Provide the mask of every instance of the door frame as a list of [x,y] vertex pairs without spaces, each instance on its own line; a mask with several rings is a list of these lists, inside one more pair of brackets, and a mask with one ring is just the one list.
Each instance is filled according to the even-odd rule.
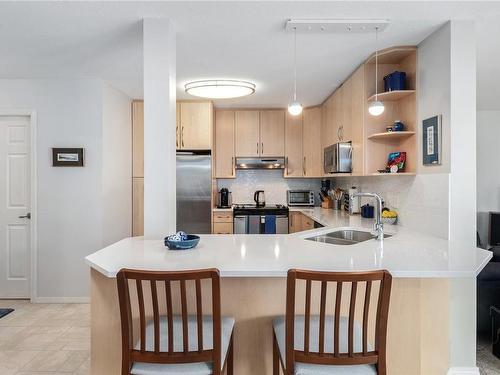
[[29,298],[31,302],[36,302],[37,296],[37,246],[38,242],[37,229],[37,177],[38,173],[37,164],[37,114],[35,110],[15,109],[0,109],[0,117],[9,116],[24,116],[30,118],[30,190],[30,211],[31,215],[30,224],[30,293]]

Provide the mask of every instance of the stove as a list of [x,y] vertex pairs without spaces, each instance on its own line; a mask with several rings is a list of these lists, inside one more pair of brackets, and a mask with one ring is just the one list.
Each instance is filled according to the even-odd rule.
[[233,216],[250,215],[274,215],[279,216],[288,215],[289,210],[287,206],[280,204],[260,206],[253,204],[236,204],[233,208]]
[[288,220],[289,210],[287,206],[279,204],[273,205],[258,206],[254,204],[236,204],[233,208],[233,215],[234,233],[239,234],[279,234],[288,233]]

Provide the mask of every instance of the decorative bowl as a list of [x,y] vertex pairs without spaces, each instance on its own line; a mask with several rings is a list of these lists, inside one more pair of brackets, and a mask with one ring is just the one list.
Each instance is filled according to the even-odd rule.
[[392,225],[396,223],[397,219],[397,217],[382,217],[382,221],[384,224],[388,224]]
[[172,240],[167,237],[164,240],[164,244],[171,250],[185,250],[190,249],[196,247],[200,240],[200,237],[196,235],[187,235],[187,239],[178,241]]

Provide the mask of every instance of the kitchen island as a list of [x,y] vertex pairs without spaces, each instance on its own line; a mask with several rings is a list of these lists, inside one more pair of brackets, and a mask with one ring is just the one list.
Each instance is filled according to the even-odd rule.
[[[163,246],[162,240],[146,240],[140,237],[127,238],[88,256],[85,261],[91,268],[91,333],[91,374],[96,375],[119,374],[121,353],[119,310],[115,276],[121,268],[170,271],[217,267],[221,272],[222,314],[235,316],[235,373],[239,375],[259,375],[272,373],[272,318],[285,312],[286,272],[291,268],[331,271],[361,271],[387,268],[394,276],[388,327],[388,374],[402,375],[419,374],[445,374],[448,370],[451,344],[449,339],[452,290],[451,284],[456,280],[475,286],[475,277],[491,258],[491,253],[477,248],[464,246],[395,226],[387,226],[386,232],[394,235],[382,241],[371,240],[348,246],[342,246],[310,241],[305,238],[347,227],[365,229],[372,225],[372,221],[349,216],[342,213],[326,213],[319,209],[310,209],[302,212],[326,227],[289,235],[203,235],[197,248],[187,251],[170,251]],[[464,304],[475,305],[469,294],[464,293]]]

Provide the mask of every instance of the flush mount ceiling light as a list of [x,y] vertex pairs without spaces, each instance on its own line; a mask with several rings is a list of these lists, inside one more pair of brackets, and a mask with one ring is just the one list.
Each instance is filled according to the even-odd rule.
[[296,55],[297,55],[296,49],[297,51],[296,34],[296,29],[294,29],[294,86],[293,101],[289,104],[288,108],[288,112],[293,116],[297,116],[301,114],[303,109],[301,103],[297,101],[297,94],[296,96],[297,88],[297,65],[296,61],[297,59]]
[[185,92],[194,96],[212,99],[223,99],[243,97],[254,93],[256,86],[250,82],[238,80],[202,80],[198,81],[195,81],[185,84]]
[[369,104],[368,109],[369,113],[374,116],[378,116],[382,114],[384,112],[385,108],[383,103],[379,101],[378,100],[378,27],[376,27],[375,30],[376,41],[375,64],[375,100]]

